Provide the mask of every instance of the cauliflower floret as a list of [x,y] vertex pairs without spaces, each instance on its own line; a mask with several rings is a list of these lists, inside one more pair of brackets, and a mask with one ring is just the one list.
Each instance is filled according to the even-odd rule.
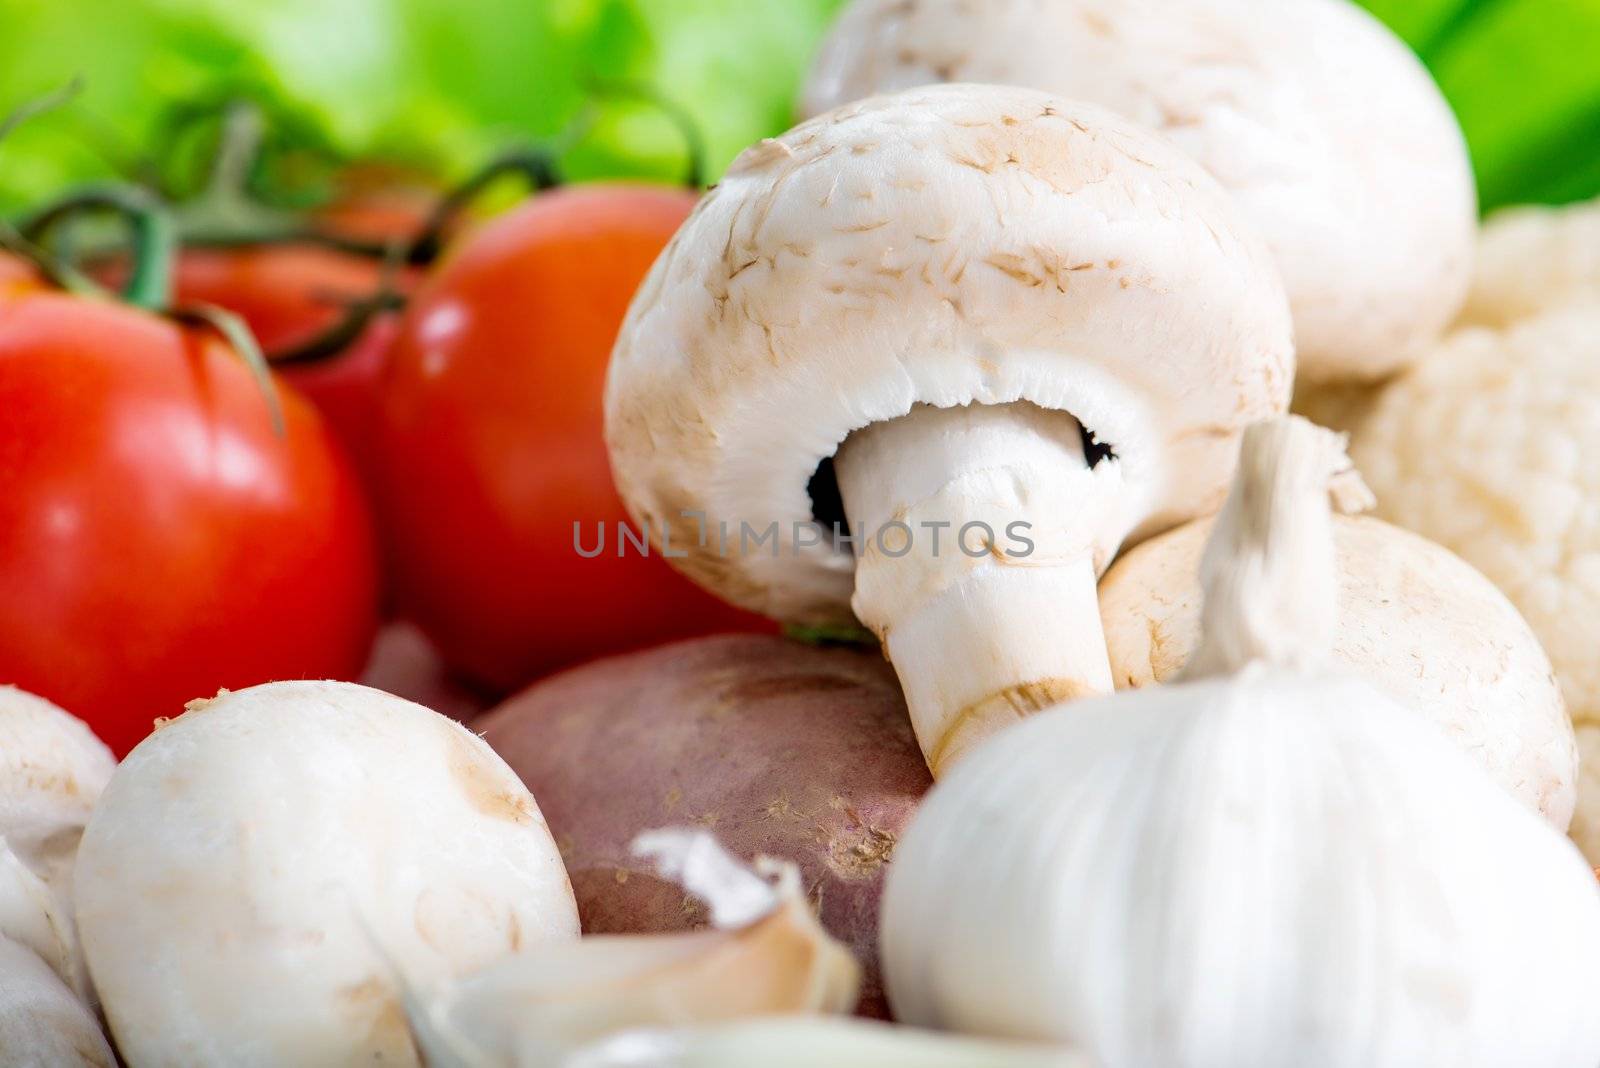
[[1468,301],[1460,316],[1460,323],[1503,327],[1546,310],[1578,302],[1600,303],[1600,199],[1559,208],[1521,206],[1496,212],[1481,230],[1476,274]]
[[[1465,562],[1440,546],[1374,518],[1335,516],[1334,533],[1339,569],[1339,627],[1332,652],[1334,665],[1362,677],[1436,724],[1501,786],[1564,832],[1573,814],[1577,758],[1571,725],[1548,659],[1531,630],[1502,593]],[[1136,688],[1169,681],[1182,670],[1199,641],[1201,594],[1198,572],[1213,520],[1197,520],[1139,545],[1117,561],[1099,585],[1099,599],[1113,675],[1118,688]]]
[[1551,658],[1574,722],[1600,723],[1600,306],[1576,306],[1530,318],[1504,331],[1471,328],[1446,339],[1416,367],[1387,388],[1358,431],[1350,453],[1378,496],[1378,514],[1455,550],[1501,588],[1529,622]]

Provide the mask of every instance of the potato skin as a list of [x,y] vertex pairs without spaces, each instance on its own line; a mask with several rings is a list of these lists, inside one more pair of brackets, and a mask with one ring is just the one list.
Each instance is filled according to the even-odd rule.
[[878,903],[893,848],[931,780],[916,743],[892,669],[875,651],[816,648],[776,637],[731,635],[693,640],[596,662],[542,681],[473,724],[520,775],[539,802],[567,865],[586,933],[637,933],[680,930],[706,925],[705,908],[630,856],[628,843],[643,829],[698,823],[713,830],[727,849],[750,860],[761,854],[794,861],[828,931],[851,946],[864,970],[861,1015],[887,1016],[877,961]]

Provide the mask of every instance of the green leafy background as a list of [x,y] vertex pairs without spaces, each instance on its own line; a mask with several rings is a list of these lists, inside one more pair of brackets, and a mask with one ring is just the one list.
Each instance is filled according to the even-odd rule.
[[[594,79],[645,81],[690,109],[704,129],[713,177],[744,144],[788,126],[795,90],[815,43],[842,0],[0,0],[0,108],[8,109],[81,74],[85,88],[76,103],[22,127],[0,149],[0,210],[14,210],[76,181],[143,166],[161,172],[178,164],[159,149],[158,124],[176,103],[244,92],[294,118],[297,127],[345,157],[382,157],[452,176],[470,168],[499,146],[556,137],[584,108]],[[1429,63],[1459,115],[1472,147],[1485,208],[1523,200],[1562,202],[1600,191],[1600,0],[1367,0]],[[682,143],[669,123],[648,106],[615,104],[600,109],[595,125],[567,159],[569,174],[670,176],[682,168]]]

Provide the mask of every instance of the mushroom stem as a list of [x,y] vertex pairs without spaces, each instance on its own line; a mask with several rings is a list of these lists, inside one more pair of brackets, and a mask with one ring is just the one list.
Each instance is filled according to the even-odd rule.
[[1019,403],[946,408],[919,406],[904,417],[870,426],[852,435],[835,456],[835,471],[858,557],[852,606],[858,618],[878,636],[901,681],[917,738],[935,778],[971,747],[1013,721],[1061,701],[1112,691],[1112,678],[1097,606],[1090,514],[1099,506],[1078,422],[1068,414]]

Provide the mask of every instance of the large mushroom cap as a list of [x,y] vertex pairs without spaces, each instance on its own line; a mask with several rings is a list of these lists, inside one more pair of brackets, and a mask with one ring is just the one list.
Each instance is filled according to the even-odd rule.
[[[782,618],[811,622],[848,621],[853,557],[829,543],[796,547],[793,530],[814,518],[809,481],[852,431],[926,404],[942,407],[1022,401],[1073,414],[1116,457],[1094,468],[1117,502],[1095,550],[1105,560],[1129,532],[1167,527],[1221,502],[1242,426],[1285,408],[1293,363],[1286,299],[1270,260],[1218,185],[1172,146],[1109,112],[1026,89],[941,85],[843,107],[745,151],[677,235],[641,288],[617,342],[607,387],[607,429],[616,479],[636,518],[668,533],[675,564],[734,602]],[[776,522],[778,549],[739,544],[742,523],[757,535]]]
[[1295,312],[1301,374],[1311,379],[1376,378],[1404,364],[1410,351],[1439,335],[1459,306],[1469,283],[1475,224],[1475,189],[1462,135],[1446,103],[1417,58],[1376,20],[1346,0],[858,0],[841,17],[819,56],[802,105],[809,115],[861,97],[937,82],[986,82],[1025,85],[1106,106],[1173,139],[1230,190],[1270,245],[1282,270]]

